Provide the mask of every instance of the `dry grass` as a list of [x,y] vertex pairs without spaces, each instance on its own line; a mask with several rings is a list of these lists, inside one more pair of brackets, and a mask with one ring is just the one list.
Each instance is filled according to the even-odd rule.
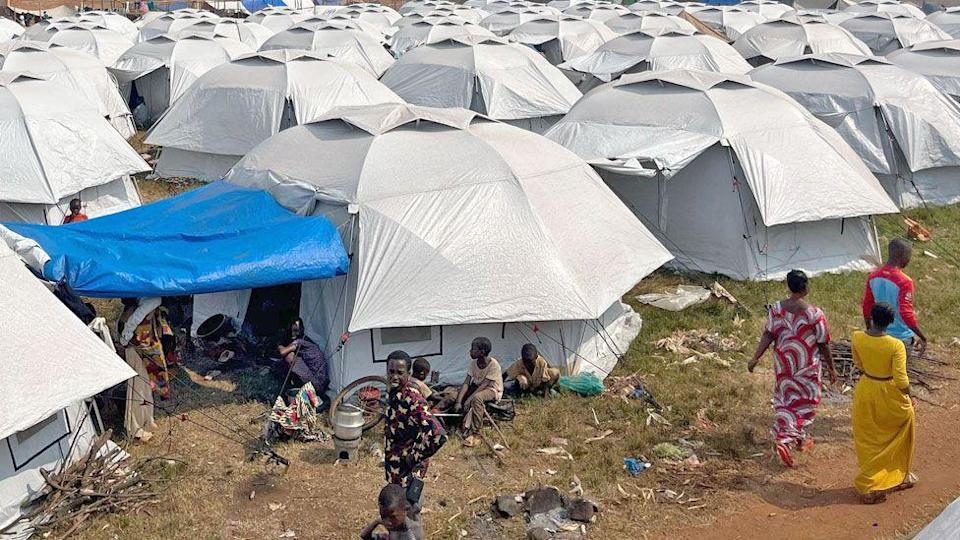
[[[542,482],[566,489],[576,475],[587,494],[601,503],[604,513],[589,533],[595,538],[636,538],[673,526],[705,523],[724,508],[736,490],[755,490],[774,470],[768,449],[769,397],[772,375],[768,360],[754,376],[746,373],[745,364],[758,338],[766,303],[784,295],[780,284],[720,281],[749,311],[716,299],[674,314],[635,304],[637,293],[660,291],[695,278],[659,271],[624,297],[644,316],[645,327],[617,368],[617,374],[642,373],[651,391],[666,409],[662,414],[672,426],[648,425],[646,409],[637,402],[605,397],[582,398],[570,395],[521,403],[516,421],[503,425],[511,449],[500,466],[482,449],[466,449],[453,439],[431,466],[425,515],[428,538],[457,538],[462,529],[471,538],[519,538],[522,534],[521,520],[490,520],[486,510],[496,494],[519,492]],[[135,538],[145,540],[180,538],[275,538],[289,528],[301,538],[336,539],[353,537],[362,525],[375,516],[375,496],[382,483],[382,471],[369,452],[363,452],[358,464],[334,464],[331,443],[281,444],[276,450],[292,462],[286,471],[261,461],[245,461],[243,444],[210,432],[212,428],[231,438],[258,434],[268,404],[248,399],[264,381],[257,372],[232,373],[228,379],[205,382],[194,374],[193,390],[179,392],[176,413],[160,420],[163,428],[151,445],[131,447],[135,454],[168,454],[190,462],[187,469],[173,478],[160,505],[147,514],[102,517],[82,538]],[[930,227],[942,245],[921,245],[910,271],[918,285],[917,302],[923,324],[936,345],[947,346],[957,331],[952,316],[960,300],[957,269],[949,263],[960,253],[960,208],[910,213]],[[860,326],[859,306],[864,274],[847,274],[815,278],[810,300],[824,308],[837,338]],[[720,355],[732,364],[730,368],[707,360],[684,366],[677,355],[658,350],[653,343],[679,329],[707,329],[742,340],[742,349]],[[622,457],[650,456],[652,445],[681,437],[705,443],[697,452],[704,466],[682,471],[659,460],[651,470],[631,479],[622,469]],[[849,437],[845,408],[824,405],[816,437]],[[536,449],[551,445],[552,437],[566,437],[573,461],[535,454]],[[695,505],[670,502],[660,493],[654,501],[643,499],[643,488],[674,491],[700,500]],[[899,216],[879,219],[882,241],[903,231]],[[145,200],[162,196],[169,187],[141,181]],[[585,439],[598,433],[591,410],[595,410],[602,429],[615,432],[600,442],[586,443]],[[378,440],[379,433],[369,433],[363,447]],[[922,255],[925,249],[941,254],[940,260]],[[703,425],[698,413],[716,426]],[[269,503],[285,505],[271,511]]]

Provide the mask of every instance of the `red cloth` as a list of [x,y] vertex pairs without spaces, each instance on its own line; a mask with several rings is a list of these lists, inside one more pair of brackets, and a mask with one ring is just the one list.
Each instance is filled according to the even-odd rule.
[[77,214],[70,214],[64,217],[62,224],[66,224],[80,222],[88,220],[88,216],[82,213]]

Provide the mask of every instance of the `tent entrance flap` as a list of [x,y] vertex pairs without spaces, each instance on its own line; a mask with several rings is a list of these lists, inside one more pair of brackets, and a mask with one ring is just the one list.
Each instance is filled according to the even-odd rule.
[[299,216],[282,207],[267,192],[242,188],[220,181],[172,198],[111,215],[65,226],[54,226],[8,223],[2,224],[19,235],[35,240],[50,257],[43,269],[44,278],[53,281],[64,280],[81,295],[93,297],[162,296],[209,293],[272,286],[344,275],[348,267],[348,258],[338,232],[332,223],[322,216],[309,217]]

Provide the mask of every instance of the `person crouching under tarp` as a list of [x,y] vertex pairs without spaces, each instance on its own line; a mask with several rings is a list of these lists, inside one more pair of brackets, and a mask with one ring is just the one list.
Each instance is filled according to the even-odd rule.
[[296,318],[291,325],[289,343],[277,347],[283,362],[275,359],[278,365],[286,368],[286,375],[281,394],[275,401],[265,433],[265,438],[270,441],[285,437],[308,441],[324,438],[321,423],[322,417],[319,413],[329,408],[330,400],[327,394],[329,379],[327,361],[323,352],[316,343],[304,335],[304,327],[302,319]]
[[285,345],[278,345],[278,351],[288,370],[287,383],[282,392],[299,389],[310,382],[318,398],[321,402],[318,411],[329,409],[330,400],[326,393],[329,386],[328,363],[324,353],[319,346],[304,333],[304,324],[302,318],[296,318],[292,323],[290,329],[290,341]]
[[132,345],[142,360],[149,378],[151,388],[159,393],[161,399],[169,399],[171,395],[171,382],[175,378],[178,361],[178,353],[176,347],[176,337],[166,318],[165,310],[161,305],[161,298],[122,298],[124,309],[118,322],[121,346]]

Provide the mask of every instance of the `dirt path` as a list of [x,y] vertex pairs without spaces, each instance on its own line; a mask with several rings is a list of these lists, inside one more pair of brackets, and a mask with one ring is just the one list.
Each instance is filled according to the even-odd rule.
[[709,525],[657,531],[655,538],[692,539],[715,538],[740,539],[777,537],[783,539],[830,538],[834,539],[895,538],[915,533],[960,494],[960,384],[955,383],[938,391],[932,397],[943,407],[921,402],[918,408],[918,434],[914,469],[922,481],[914,489],[891,495],[885,503],[873,506],[859,504],[851,483],[856,471],[856,461],[850,436],[846,407],[834,406],[833,414],[827,410],[814,433],[820,442],[795,470],[777,472],[744,491],[727,493],[723,511]]

